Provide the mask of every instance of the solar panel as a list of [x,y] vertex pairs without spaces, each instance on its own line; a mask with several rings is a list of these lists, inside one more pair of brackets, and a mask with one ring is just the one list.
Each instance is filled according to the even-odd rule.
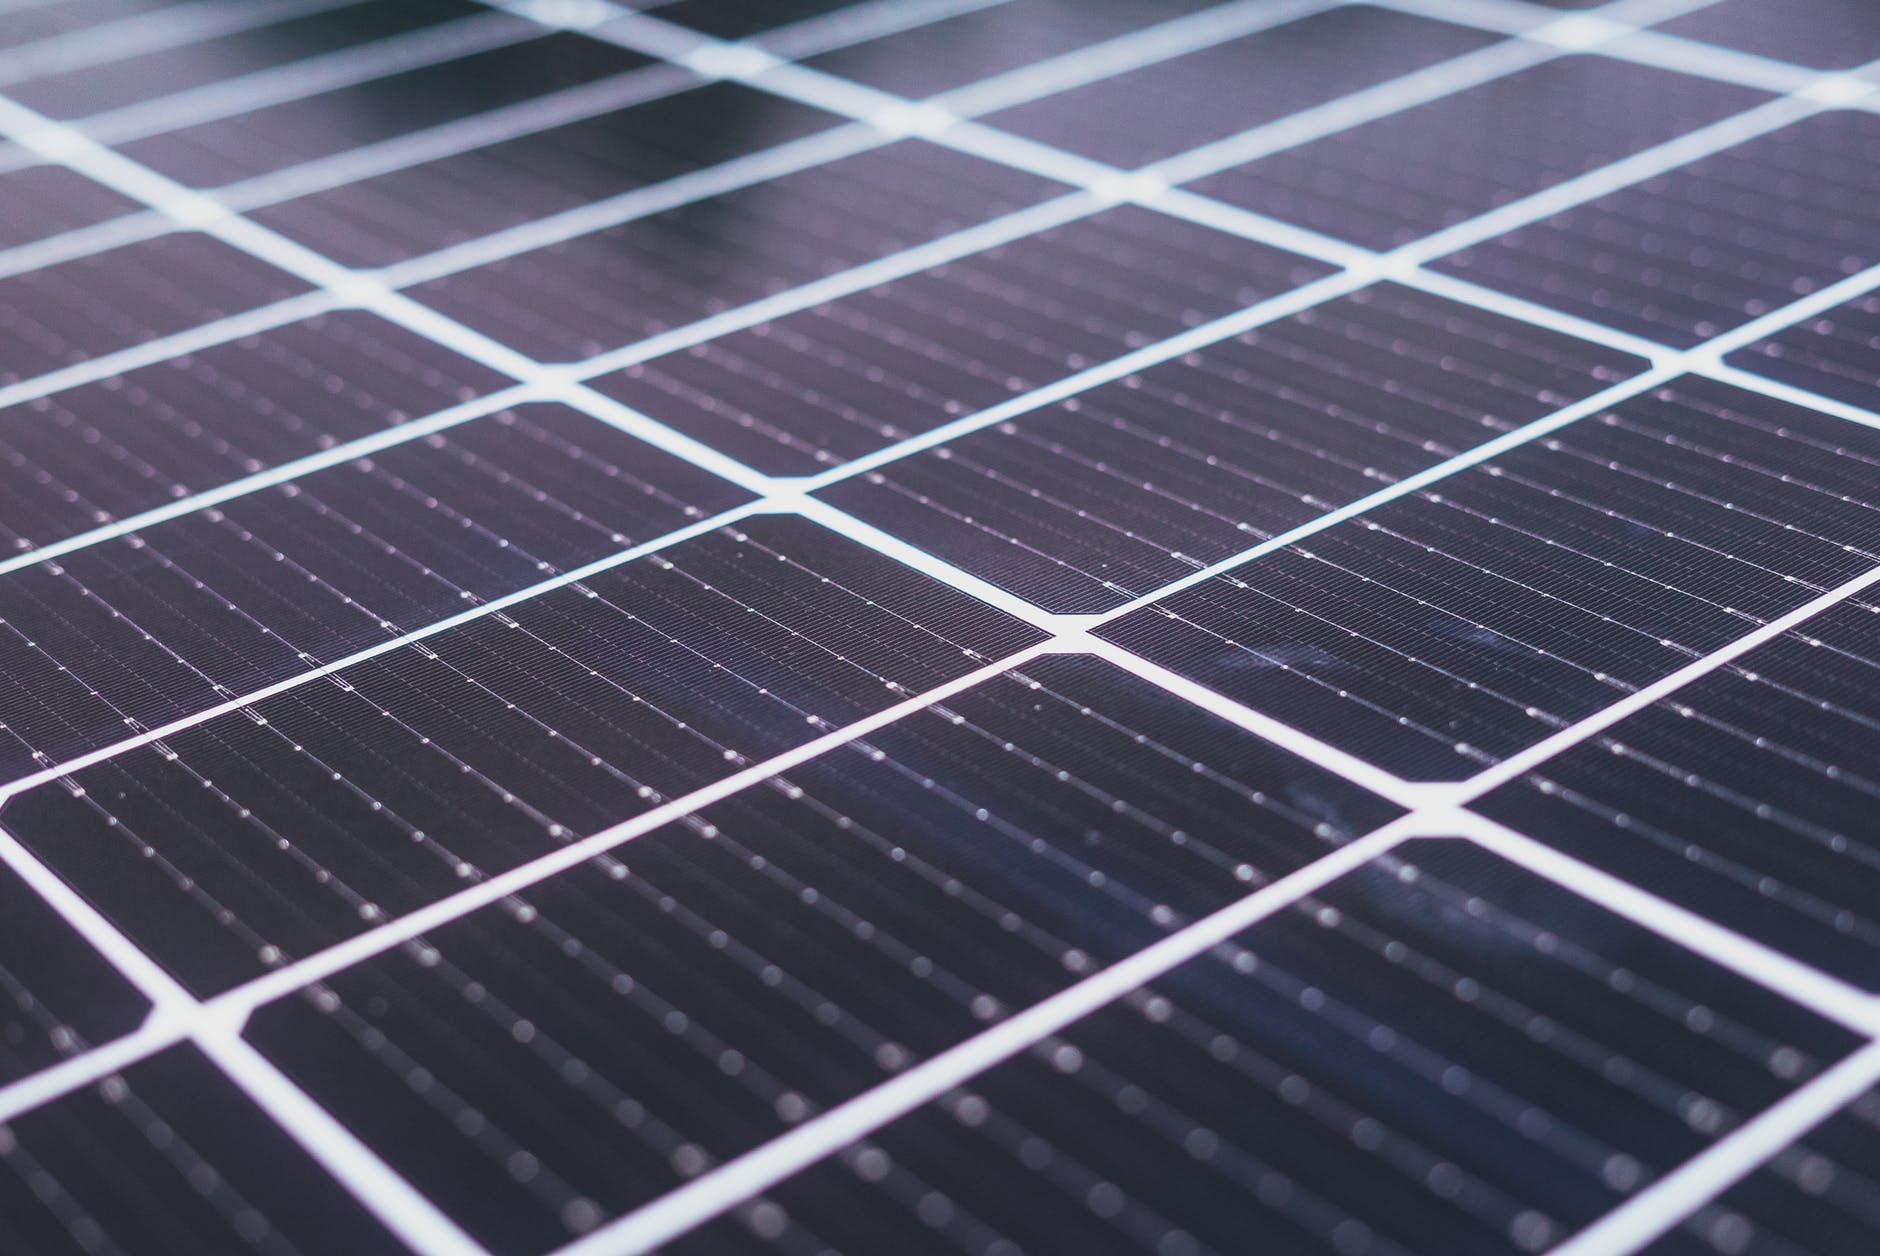
[[0,1252],[502,1256],[1226,1253],[1844,1256],[1880,1238],[1880,8],[1860,0],[473,0],[0,0]]

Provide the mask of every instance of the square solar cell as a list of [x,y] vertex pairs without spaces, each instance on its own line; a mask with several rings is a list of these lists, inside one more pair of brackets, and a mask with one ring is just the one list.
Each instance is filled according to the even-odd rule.
[[0,820],[198,993],[224,988],[622,821],[1034,643],[1041,633],[799,518],[763,517],[682,543],[321,678],[10,799]]
[[1063,188],[1051,181],[918,141],[906,140],[418,285],[411,295],[542,361],[585,358],[945,235],[1045,199]]
[[1116,1253],[1287,1252],[1496,1254],[1546,1250],[1845,1055],[1853,1036],[1644,930],[1461,842],[1419,842],[1342,880],[878,1131],[724,1219],[662,1249],[683,1256],[714,1252],[1093,1252]]
[[1873,468],[1880,463],[1880,432],[1701,379],[1686,378],[1561,429],[1106,625],[1100,635],[1405,777],[1463,778],[1717,649],[1880,563],[1880,505]]
[[1604,388],[1644,364],[1623,354],[1397,286],[1384,285],[1333,301],[835,484],[819,494],[833,504],[1054,612],[1087,613],[1112,609]]
[[1866,0],[1722,0],[1660,24],[1661,31],[1783,61],[1829,70],[1851,69],[1880,58],[1880,10]]
[[219,186],[520,102],[649,64],[646,56],[568,31],[520,40],[453,59],[124,142],[117,147],[127,157],[192,187]]
[[1828,1256],[1865,1249],[1880,1221],[1880,1090],[1871,1090],[1782,1150],[1714,1201],[1701,1207],[1682,1227],[1642,1250],[1649,1256]]
[[560,406],[537,405],[481,418],[0,576],[0,656],[10,664],[0,690],[0,769],[10,775],[108,743],[331,662],[744,502],[746,492],[607,425]]
[[[1395,807],[1095,659],[1046,657],[705,810],[694,822],[652,832],[576,871],[427,935],[420,948],[375,959],[312,995],[263,1010],[252,1037],[497,1252],[539,1252],[909,1067],[1396,814]],[[434,1079],[436,1103],[415,1099],[399,1075],[418,1067]],[[514,1079],[498,1093],[488,1085],[492,1067]],[[524,1159],[533,1171],[519,1182],[509,1168]]]
[[503,386],[506,377],[372,315],[338,310],[0,409],[0,547],[20,551],[36,548],[433,413]]
[[1880,413],[1880,304],[1880,293],[1871,292],[1832,309],[1806,319],[1731,354],[1727,360],[1733,366],[1849,404]]
[[1855,984],[1880,991],[1880,838],[1872,821],[1880,786],[1880,605],[1859,599],[1828,611],[1573,748],[1475,804],[1479,810],[1746,934]]
[[1880,165],[1847,157],[1880,149],[1880,114],[1840,110],[1819,114],[1448,256],[1435,267],[1615,328],[1677,347],[1690,347],[1880,262]]
[[[366,1],[334,5],[228,32],[217,38],[172,44],[97,63],[34,77],[8,87],[9,94],[27,106],[61,120],[85,117],[245,75],[256,75],[306,59],[325,56],[467,16],[486,14],[488,10],[470,0],[401,0],[396,5]],[[47,6],[56,12],[83,7],[66,2]]]
[[306,283],[200,232],[180,232],[0,278],[0,383],[15,382],[307,292]]
[[805,65],[899,95],[922,98],[1023,67],[1216,5],[1221,0],[1009,0],[968,9],[959,15],[855,43],[804,60]]
[[1328,273],[1322,262],[1124,205],[1054,227],[639,364],[593,382],[602,391],[771,475],[810,475],[999,403],[1119,355],[1219,317]]
[[149,1011],[149,1002],[82,937],[33,887],[9,869],[0,869],[0,1088],[104,1042],[135,1030]]
[[1396,247],[1565,181],[1770,99],[1766,92],[1598,56],[1565,56],[1238,166],[1191,185],[1199,193],[1381,251]]
[[[837,121],[824,111],[763,95],[739,84],[720,82],[679,90],[618,109],[303,195],[251,211],[252,218],[351,267],[384,266],[592,203],[807,135]],[[685,82],[662,77],[666,91]]]
[[327,1176],[299,1145],[194,1048],[180,1045],[0,1125],[0,1244],[14,1253],[242,1253],[341,1252],[363,1256],[394,1256],[408,1252],[345,1190]]
[[0,218],[0,250],[6,250],[141,211],[143,205],[62,166],[35,164],[19,148],[0,144],[0,203],[6,207]]
[[986,115],[991,125],[1117,166],[1138,167],[1492,43],[1497,38],[1484,32],[1359,4],[1345,5],[1234,40],[1150,64]]

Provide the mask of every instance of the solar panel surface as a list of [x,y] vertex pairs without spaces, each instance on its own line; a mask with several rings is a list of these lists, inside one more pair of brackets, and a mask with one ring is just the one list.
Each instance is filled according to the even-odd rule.
[[0,0],[0,1252],[486,1256],[1229,1253],[1843,1256],[1880,1240],[1880,6],[1859,0],[870,0]]

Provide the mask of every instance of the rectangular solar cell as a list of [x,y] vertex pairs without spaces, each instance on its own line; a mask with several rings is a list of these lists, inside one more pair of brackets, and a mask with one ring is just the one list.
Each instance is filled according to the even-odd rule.
[[0,523],[0,542],[13,551],[33,549],[418,419],[499,389],[507,380],[488,368],[379,318],[356,311],[335,311],[213,346],[0,410],[0,490],[9,502]]
[[[0,250],[5,250],[114,220],[143,208],[135,202],[68,169],[57,165],[35,164],[17,148],[0,145],[0,202],[6,205],[6,213],[0,220]],[[0,251],[0,265],[4,265],[5,253]]]
[[1872,767],[1880,750],[1880,604],[1858,598],[1842,604],[1606,730],[1475,804],[1485,813],[1717,919],[1853,983],[1880,990],[1880,922],[1872,906],[1880,889],[1880,862],[1871,810],[1880,787]]
[[98,954],[33,887],[9,870],[0,870],[0,1029],[0,1088],[136,1028],[149,1011],[149,1004],[104,957]]
[[834,485],[820,495],[845,510],[1057,613],[1108,611],[1581,398],[1632,372],[1640,363],[1626,355],[1397,286],[1383,285],[1317,306]]
[[[669,68],[639,71],[638,76],[659,75],[645,87],[652,99],[425,160],[254,209],[254,219],[345,264],[364,267],[387,266],[615,196],[813,133],[834,123],[833,116],[810,107],[770,100],[736,83],[698,84],[672,75]],[[267,195],[264,179],[253,194]]]
[[1880,353],[1880,294],[1869,293],[1781,330],[1730,355],[1727,360],[1733,366],[1880,414],[1880,372],[1874,369],[1875,354]]
[[1880,114],[1840,110],[1825,112],[1453,254],[1437,268],[1672,347],[1689,347],[1880,261],[1880,175],[1871,163],[1847,161],[1847,153],[1872,152],[1880,142]]
[[552,362],[586,358],[1026,207],[1064,189],[1053,182],[919,141],[897,143],[423,283],[410,290],[417,299],[536,358]]
[[772,475],[810,475],[1016,397],[1135,348],[1218,318],[1328,273],[1324,264],[1132,206],[1119,206],[1068,222],[604,376],[594,382],[596,389]]
[[1464,778],[1872,568],[1880,558],[1880,512],[1870,468],[1880,451],[1880,433],[1698,379],[1686,379],[1584,419],[1108,624],[1099,634],[1410,779]]
[[1639,929],[1466,845],[1425,841],[1364,869],[973,1080],[668,1250],[681,1254],[723,1251],[1147,1251],[1177,1253],[1284,1250],[1403,1254],[1423,1250],[1435,1234],[1449,1253],[1541,1251],[1842,1056],[1853,1040]]
[[406,1250],[223,1074],[193,1048],[175,1047],[0,1125],[0,1241],[15,1252],[116,1251],[332,1251],[389,1256]]
[[[944,706],[636,840],[576,874],[430,934],[414,950],[372,961],[309,997],[262,1011],[254,1040],[443,1199],[497,1252],[539,1252],[965,1038],[1155,937],[1393,816],[1395,809],[1315,767],[1091,659],[1042,659],[953,698]],[[413,1068],[432,1078],[429,1098],[413,1099],[399,1082]],[[518,1078],[506,1098],[489,1094],[491,1067]],[[621,1043],[630,1044],[631,1066],[611,1065]],[[461,1106],[467,1094],[489,1095],[472,1115]]]
[[8,830],[84,891],[193,989],[210,993],[608,826],[1036,642],[1037,632],[800,519],[760,518],[679,544],[342,670],[15,796],[0,814]]
[[329,663],[741,503],[749,495],[709,473],[565,407],[535,406],[480,419],[1,576],[7,654],[45,680],[14,687],[0,703],[0,719],[32,755],[64,759]]

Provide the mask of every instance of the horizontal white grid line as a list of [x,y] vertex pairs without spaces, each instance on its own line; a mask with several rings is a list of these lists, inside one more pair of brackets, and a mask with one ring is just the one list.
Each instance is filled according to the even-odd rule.
[[1880,1043],[1870,1043],[1794,1091],[1686,1163],[1643,1189],[1622,1205],[1552,1249],[1550,1256],[1626,1256],[1671,1230],[1793,1142],[1804,1137],[1880,1080]]
[[1424,831],[1413,814],[1334,851],[977,1034],[930,1057],[896,1077],[827,1110],[564,1247],[554,1256],[623,1256],[650,1251],[933,1100],[1207,951]]

